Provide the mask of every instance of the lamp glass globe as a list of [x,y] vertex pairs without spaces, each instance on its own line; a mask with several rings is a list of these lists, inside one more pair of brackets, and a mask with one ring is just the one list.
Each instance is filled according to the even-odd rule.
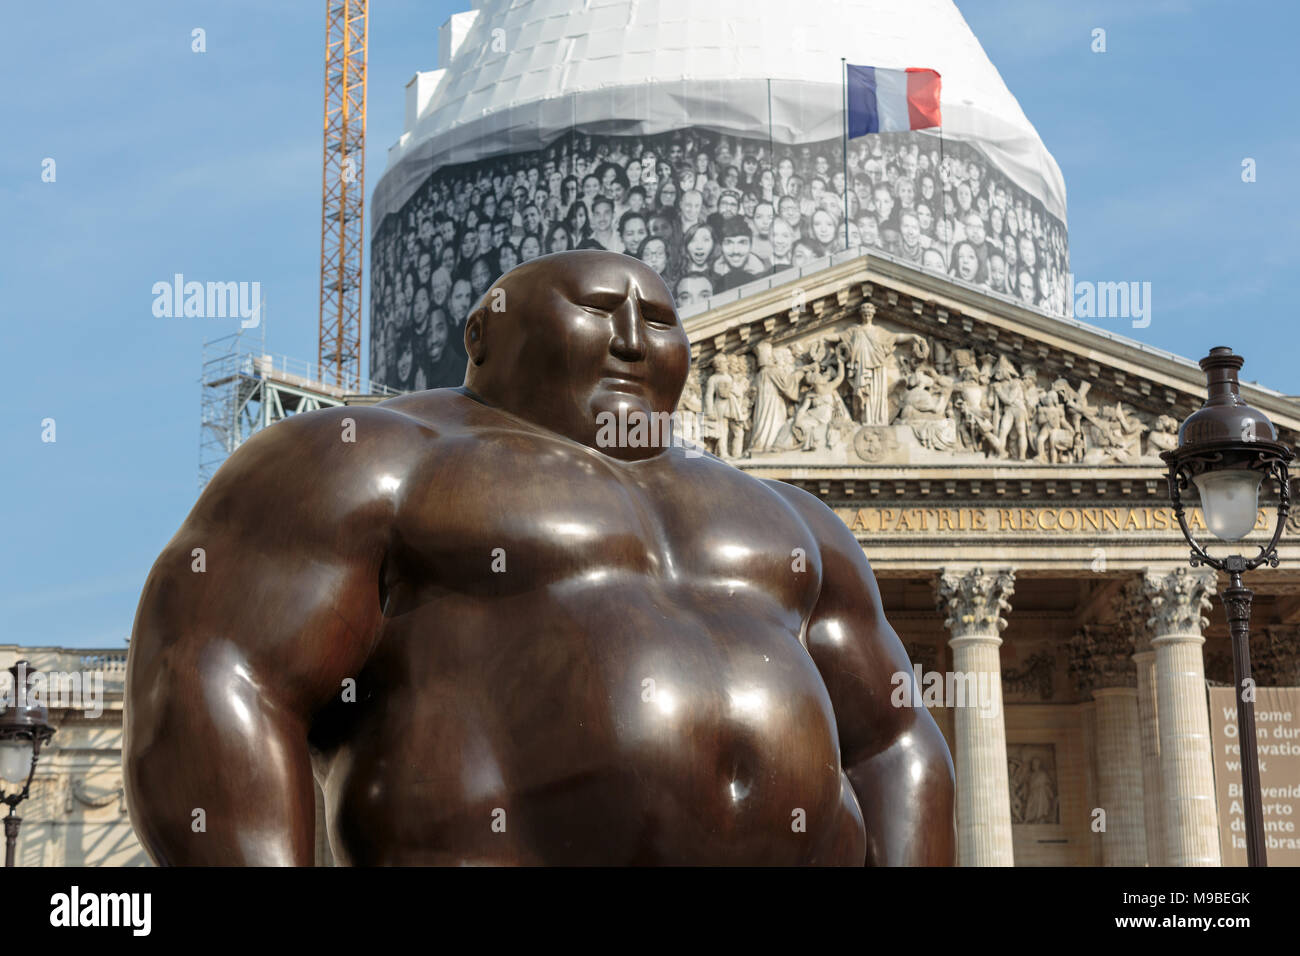
[[33,754],[33,742],[28,739],[19,738],[0,741],[0,777],[9,783],[24,784],[30,772]]
[[1258,494],[1263,475],[1259,472],[1247,469],[1233,469],[1223,471],[1202,473],[1193,479],[1200,493],[1202,509],[1208,530],[1223,541],[1236,541],[1246,536],[1255,526],[1258,506]]

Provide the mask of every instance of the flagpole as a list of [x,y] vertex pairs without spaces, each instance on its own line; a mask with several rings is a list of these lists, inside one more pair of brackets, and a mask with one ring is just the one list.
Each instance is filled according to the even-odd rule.
[[842,91],[843,95],[842,110],[843,132],[843,149],[842,153],[844,185],[843,197],[844,213],[844,237],[846,252],[849,247],[849,216],[848,197],[850,186],[848,175],[847,153],[848,147],[847,79],[847,69],[846,58],[842,57]]
[[944,187],[943,174],[944,155],[942,129],[941,122],[938,127],[940,143],[940,168],[937,176],[940,190],[939,209],[940,218],[945,219],[945,268],[951,270],[951,265],[949,261],[951,248],[951,231],[946,222],[946,191]]
[[774,137],[772,107],[771,78],[766,79],[767,87],[767,96],[769,139],[769,152],[767,160],[774,176],[773,197],[772,202],[775,211],[777,199],[777,185],[776,181],[777,167],[774,152]]

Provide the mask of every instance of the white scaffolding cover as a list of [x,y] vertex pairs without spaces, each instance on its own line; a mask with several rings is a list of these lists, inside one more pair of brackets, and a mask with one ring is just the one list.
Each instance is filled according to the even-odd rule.
[[431,173],[442,166],[542,148],[573,126],[592,133],[646,135],[692,126],[761,139],[772,138],[783,145],[838,138],[842,133],[841,61],[885,68],[930,67],[942,74],[943,137],[974,144],[1012,181],[1043,202],[1047,212],[1066,222],[1066,195],[1061,171],[951,0],[479,0],[472,17],[457,15],[449,63],[414,79],[418,108],[408,112],[408,129],[389,153],[388,167],[372,196],[371,229],[400,208]]

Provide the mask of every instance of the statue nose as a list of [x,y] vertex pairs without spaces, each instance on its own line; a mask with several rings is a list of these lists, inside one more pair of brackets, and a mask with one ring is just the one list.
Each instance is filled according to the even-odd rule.
[[614,314],[613,321],[614,332],[610,348],[612,354],[621,359],[628,361],[638,361],[644,358],[646,353],[645,339],[642,327],[640,311],[633,298],[629,297]]

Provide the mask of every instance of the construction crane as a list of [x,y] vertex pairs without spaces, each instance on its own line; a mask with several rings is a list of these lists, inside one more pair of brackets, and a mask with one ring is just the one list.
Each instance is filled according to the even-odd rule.
[[368,0],[327,0],[325,75],[320,297],[318,364],[321,382],[354,392],[360,391],[361,301],[364,204],[364,153],[366,122],[366,88]]

